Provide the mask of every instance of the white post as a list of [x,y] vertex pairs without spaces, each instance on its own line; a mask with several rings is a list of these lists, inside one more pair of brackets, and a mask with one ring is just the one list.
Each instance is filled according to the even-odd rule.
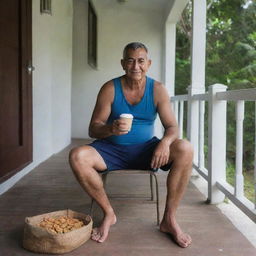
[[205,92],[205,62],[206,40],[206,0],[194,0],[193,3],[192,31],[192,46],[191,53],[192,51],[191,70],[191,85],[188,89],[189,98],[188,101],[188,137],[192,144],[194,149],[194,164],[198,165],[198,146],[199,116],[199,112],[198,101],[194,101],[192,98],[193,95],[203,93]]
[[183,137],[183,125],[184,109],[184,102],[182,99],[180,102],[179,118],[179,138],[182,139]]
[[188,131],[187,136],[189,140],[193,146],[194,152],[194,158],[193,160],[194,164],[198,165],[198,141],[199,119],[198,102],[197,100],[193,100],[193,95],[201,92],[201,90],[199,91],[196,89],[192,88],[192,86],[189,86],[188,89],[188,96],[189,94],[188,101],[188,113],[187,111],[188,117],[187,115],[188,125],[187,124]]
[[243,171],[243,130],[244,110],[244,101],[240,100],[236,102],[236,165],[235,184],[235,196],[239,198],[243,196],[244,194],[244,179],[242,171]]
[[255,144],[254,159],[254,191],[255,195],[254,202],[255,210],[256,208],[256,100],[255,103],[255,142],[254,140]]
[[179,100],[175,100],[174,105],[175,106],[174,110],[176,119],[179,124]]
[[170,97],[175,95],[175,91],[175,87],[174,89],[175,83],[175,65],[176,37],[176,24],[174,23],[168,23],[167,21],[165,28],[165,75],[164,73],[165,81],[165,85],[166,87]]
[[198,88],[199,91],[200,89],[203,94],[205,90],[205,65],[206,43],[206,0],[193,0],[193,5],[192,28],[192,33],[191,66],[191,83],[193,88]]
[[201,169],[205,167],[205,163],[204,144],[204,121],[205,107],[205,103],[204,101],[200,101],[199,104],[199,158],[198,160],[199,164],[199,168]]
[[209,99],[208,108],[209,112],[208,114],[209,118],[208,127],[208,201],[213,204],[219,203],[223,201],[225,197],[223,193],[217,188],[216,183],[218,181],[225,181],[226,177],[226,119],[227,101],[216,100],[216,93],[226,91],[227,86],[219,84],[216,84],[209,86]]

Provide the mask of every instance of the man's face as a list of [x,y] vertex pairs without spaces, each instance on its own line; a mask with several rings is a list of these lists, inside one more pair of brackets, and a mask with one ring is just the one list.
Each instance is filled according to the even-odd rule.
[[135,50],[129,49],[127,52],[126,56],[121,61],[122,66],[126,73],[127,77],[133,80],[140,80],[145,77],[148,70],[151,64],[151,60],[148,59],[147,53],[144,48],[139,48]]

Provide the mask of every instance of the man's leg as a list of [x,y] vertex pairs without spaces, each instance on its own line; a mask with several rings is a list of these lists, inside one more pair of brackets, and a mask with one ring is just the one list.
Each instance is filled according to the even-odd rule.
[[103,159],[97,151],[93,147],[89,146],[80,146],[82,147],[75,148],[71,150],[69,158],[72,169],[78,181],[81,185],[84,190],[97,202],[102,209],[104,213],[104,218],[100,226],[100,227],[94,229],[91,238],[98,242],[104,242],[108,235],[109,230],[110,226],[116,223],[116,217],[113,209],[109,201],[104,189],[102,180],[100,176],[96,170],[103,171],[107,168],[105,163]]
[[190,236],[182,231],[176,220],[176,211],[179,203],[183,195],[188,183],[191,172],[192,167],[193,155],[193,150],[191,145],[188,141],[184,140],[176,140],[171,144],[170,149],[170,161],[173,162],[171,170],[168,175],[167,180],[167,194],[165,210],[164,214],[163,219],[160,225],[160,231],[171,234],[178,245],[185,248],[193,241]]

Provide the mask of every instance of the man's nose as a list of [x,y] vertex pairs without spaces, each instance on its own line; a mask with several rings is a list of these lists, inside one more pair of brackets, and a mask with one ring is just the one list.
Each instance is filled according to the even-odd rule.
[[133,63],[133,68],[135,69],[139,68],[139,63],[136,59]]

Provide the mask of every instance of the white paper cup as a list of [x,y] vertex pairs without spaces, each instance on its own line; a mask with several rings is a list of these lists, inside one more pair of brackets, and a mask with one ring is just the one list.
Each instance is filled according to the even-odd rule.
[[131,129],[133,119],[133,115],[131,114],[124,113],[120,115],[120,119],[124,120],[128,126],[128,131],[132,130]]

